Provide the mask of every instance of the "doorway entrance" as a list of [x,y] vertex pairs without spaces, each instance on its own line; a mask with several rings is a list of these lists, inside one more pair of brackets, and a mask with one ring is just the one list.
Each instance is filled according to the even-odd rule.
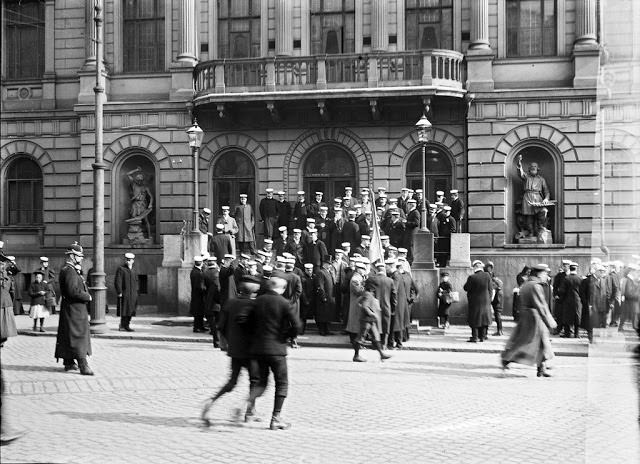
[[[424,193],[426,199],[430,202],[434,202],[436,197],[436,191],[440,190],[444,192],[447,197],[452,184],[452,167],[448,157],[444,152],[436,147],[431,146],[427,146],[426,151],[425,169],[426,173],[426,190]],[[414,190],[423,188],[422,179],[423,164],[422,163],[422,149],[420,148],[412,154],[406,167],[406,186]]]
[[239,195],[243,193],[247,195],[248,204],[251,204],[255,212],[255,170],[253,164],[246,154],[237,150],[231,150],[222,154],[215,163],[213,173],[213,195],[212,216],[216,218],[221,215],[221,209],[222,205],[231,207],[231,214],[233,214],[234,208],[239,202]]
[[331,144],[326,144],[314,148],[306,158],[303,171],[303,183],[307,198],[312,199],[316,191],[323,192],[323,199],[328,204],[332,204],[334,198],[344,196],[344,189],[348,186],[352,187],[355,195],[357,191],[357,183],[355,163],[351,154],[339,146]]

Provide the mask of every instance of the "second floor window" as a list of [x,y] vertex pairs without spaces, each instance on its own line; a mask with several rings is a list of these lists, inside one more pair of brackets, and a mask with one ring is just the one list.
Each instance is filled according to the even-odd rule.
[[507,52],[507,57],[555,56],[556,52],[556,0],[507,0],[506,4]]
[[355,52],[355,9],[354,0],[311,0],[311,54],[328,54],[351,53]]
[[261,55],[260,30],[260,0],[218,0],[218,58],[238,58],[257,57]]
[[452,0],[406,0],[406,10],[405,14],[406,28],[406,48],[409,50],[426,49],[453,49],[453,13]]
[[165,67],[164,0],[124,0],[124,15],[123,19],[124,29],[124,72],[152,72],[163,71]]
[[38,0],[28,1],[5,1],[3,22],[5,26],[6,40],[5,44],[6,50],[6,77],[10,79],[33,78],[40,78],[44,72],[45,10],[45,1]]
[[7,223],[11,226],[21,226],[40,225],[43,221],[43,181],[42,172],[38,164],[33,160],[25,156],[20,156],[11,162],[7,168],[6,173]]

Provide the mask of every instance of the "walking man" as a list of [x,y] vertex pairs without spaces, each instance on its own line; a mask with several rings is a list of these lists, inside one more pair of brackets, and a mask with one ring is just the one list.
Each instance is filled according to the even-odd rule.
[[81,375],[94,375],[88,364],[86,357],[92,355],[87,304],[92,300],[91,296],[88,292],[86,284],[79,270],[84,256],[82,247],[75,241],[66,251],[67,260],[60,273],[60,284],[62,300],[56,343],[55,359],[63,359],[65,371],[78,370],[79,367]]
[[119,266],[116,272],[114,283],[116,292],[118,298],[117,303],[117,316],[121,317],[119,331],[133,332],[135,330],[130,327],[131,318],[135,316],[136,312],[138,293],[139,289],[138,284],[138,278],[136,274],[133,270],[135,255],[129,252],[124,255],[125,261],[123,265]]

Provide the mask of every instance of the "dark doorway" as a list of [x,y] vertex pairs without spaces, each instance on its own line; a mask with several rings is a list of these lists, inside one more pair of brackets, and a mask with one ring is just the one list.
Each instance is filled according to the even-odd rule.
[[323,192],[324,201],[331,205],[334,198],[344,196],[344,188],[350,185],[353,189],[355,195],[357,191],[357,183],[355,165],[352,155],[342,148],[331,144],[326,144],[313,149],[307,157],[304,166],[304,188],[308,198],[313,198],[314,192],[318,191]]
[[[430,202],[435,201],[436,196],[435,192],[439,190],[443,191],[447,197],[452,184],[452,167],[448,156],[441,150],[436,147],[427,147],[425,159],[426,163],[426,185],[425,198]],[[412,154],[406,167],[406,186],[412,189],[423,189],[423,184],[422,173],[423,169],[422,158],[422,149],[420,148]]]
[[222,154],[215,163],[213,173],[213,196],[212,215],[215,219],[221,214],[221,206],[230,206],[232,215],[235,205],[239,204],[239,194],[247,194],[248,202],[255,209],[255,170],[253,164],[247,155],[237,150],[231,150]]

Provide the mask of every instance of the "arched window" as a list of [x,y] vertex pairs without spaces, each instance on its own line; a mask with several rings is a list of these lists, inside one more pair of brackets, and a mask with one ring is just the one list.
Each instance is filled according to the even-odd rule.
[[255,190],[255,169],[253,163],[246,154],[238,150],[230,150],[225,152],[216,160],[213,171],[213,186],[214,190],[213,195],[214,207],[213,216],[215,217],[221,214],[221,206],[226,205],[231,207],[231,212],[233,215],[233,207],[239,203],[239,195],[245,193],[248,197],[248,202],[253,206]]
[[[436,197],[435,192],[441,189],[447,196],[452,184],[452,167],[448,156],[440,149],[434,146],[427,146],[425,152],[425,159],[426,185],[425,198],[430,201],[434,201]],[[423,170],[422,148],[418,148],[411,156],[406,166],[406,186],[412,189],[423,189],[423,184],[422,174]]]
[[41,225],[43,222],[43,178],[41,169],[37,162],[27,157],[19,157],[10,162],[5,172],[6,180],[7,215],[6,219],[8,225],[12,226],[16,225]]
[[351,186],[357,193],[357,181],[356,176],[355,163],[352,155],[344,149],[336,145],[328,144],[314,148],[308,155],[304,164],[303,176],[304,178],[304,188],[307,193],[307,198],[313,198],[311,192],[319,191],[323,192],[325,201],[330,202],[333,198],[344,196],[344,187]]

